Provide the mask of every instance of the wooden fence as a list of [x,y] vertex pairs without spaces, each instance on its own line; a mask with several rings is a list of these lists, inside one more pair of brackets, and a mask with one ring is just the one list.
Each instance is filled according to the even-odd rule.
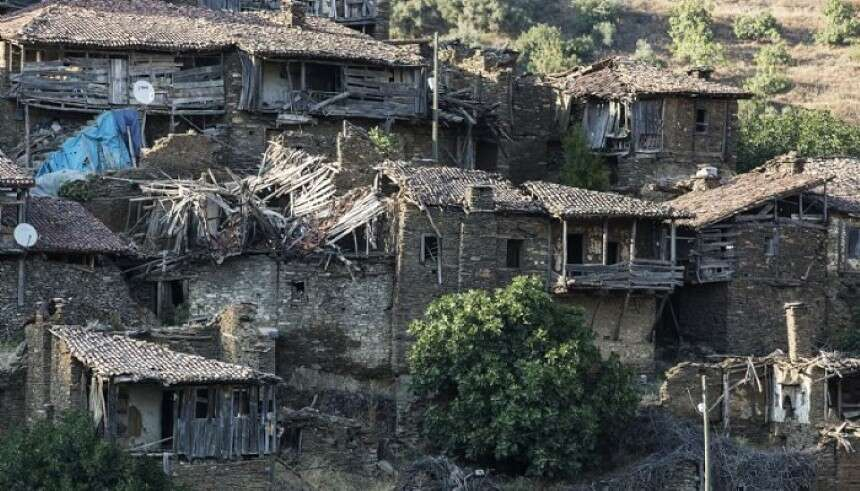
[[632,290],[654,290],[669,291],[683,284],[684,268],[667,261],[643,259],[637,259],[632,262],[624,262],[610,265],[594,264],[570,264],[566,265],[568,286],[573,288]]

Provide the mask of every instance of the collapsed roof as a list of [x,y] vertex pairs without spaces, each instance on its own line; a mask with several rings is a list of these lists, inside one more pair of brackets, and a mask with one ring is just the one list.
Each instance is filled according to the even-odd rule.
[[31,188],[35,183],[31,174],[13,163],[1,150],[0,153],[0,186],[16,188]]
[[741,89],[688,74],[681,74],[640,61],[626,60],[613,57],[554,76],[555,82],[565,93],[576,98],[623,99],[633,99],[645,96],[672,95],[687,96],[707,96],[717,98],[742,99],[749,98],[753,95]]
[[860,214],[860,159],[847,157],[811,158],[801,158],[794,154],[788,154],[771,160],[765,166],[772,168],[779,168],[788,166],[796,166],[804,175],[815,176],[822,178],[828,178],[827,187],[828,208],[851,214]]
[[72,356],[101,376],[119,382],[156,382],[167,386],[183,384],[236,383],[278,383],[280,378],[272,374],[261,372],[245,366],[227,363],[195,355],[176,352],[155,343],[132,339],[125,336],[92,330],[77,326],[53,326],[49,329],[52,334],[66,343]]
[[757,207],[770,201],[813,189],[823,184],[827,178],[814,175],[786,172],[773,172],[763,166],[749,172],[737,175],[718,187],[704,190],[692,191],[669,202],[672,207],[685,210],[694,214],[695,218],[684,219],[677,222],[681,225],[697,228],[706,227],[740,213]]
[[356,61],[395,66],[417,66],[425,63],[414,47],[390,45],[324,18],[307,16],[292,16],[285,12],[241,12],[217,11],[201,7],[183,6],[155,0],[49,0],[0,18],[0,38],[17,42],[72,47],[131,49],[148,49],[160,51],[218,51],[236,48],[254,55]]
[[524,184],[524,188],[538,200],[554,216],[562,218],[620,217],[665,219],[680,218],[690,218],[691,214],[660,203],[652,202],[618,194],[580,189],[553,183],[538,181],[531,181]]

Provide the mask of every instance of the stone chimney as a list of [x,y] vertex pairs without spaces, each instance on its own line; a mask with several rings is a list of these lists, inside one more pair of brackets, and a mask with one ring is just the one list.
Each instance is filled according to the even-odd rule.
[[52,307],[52,311],[51,322],[58,325],[64,324],[64,317],[65,299],[61,298],[53,298],[51,302]]
[[470,211],[494,211],[495,207],[494,187],[490,185],[475,184],[469,187],[466,193],[465,199],[466,208]]
[[695,66],[697,67],[692,67],[687,70],[687,75],[704,80],[710,80],[714,71],[714,68],[710,66]]
[[795,152],[789,152],[789,153],[776,157],[766,164],[766,172],[771,173],[784,175],[795,174],[801,174],[804,172],[805,168],[806,159],[801,157]]
[[305,25],[306,9],[306,5],[304,1],[298,0],[282,0],[281,7],[282,12],[285,14],[287,24],[292,27],[301,27]]
[[26,408],[26,419],[30,422],[50,417],[52,412],[50,408],[51,369],[52,359],[52,334],[50,333],[51,321],[46,319],[44,313],[45,307],[42,302],[37,302],[34,321],[25,327],[25,336],[27,347],[27,362],[25,400]]
[[811,351],[812,335],[807,306],[802,302],[791,302],[784,305],[786,319],[787,337],[787,343],[789,359],[793,361],[797,360],[799,356],[809,355]]
[[716,167],[710,166],[700,168],[692,178],[692,191],[702,191],[712,189],[721,186],[721,179],[719,175],[719,171]]

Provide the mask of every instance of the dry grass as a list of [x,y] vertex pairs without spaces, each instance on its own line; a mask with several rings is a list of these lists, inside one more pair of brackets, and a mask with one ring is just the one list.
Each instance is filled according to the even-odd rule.
[[[815,43],[813,37],[823,22],[820,0],[715,0],[716,37],[726,48],[727,66],[718,67],[716,77],[737,84],[753,73],[753,57],[759,46],[755,43],[736,40],[732,31],[733,20],[740,15],[768,8],[783,27],[783,35],[789,45],[791,54],[797,63],[787,71],[795,86],[791,91],[778,97],[779,102],[801,105],[805,107],[830,110],[843,119],[860,124],[860,91],[856,90],[860,69],[860,48],[823,46]],[[633,53],[637,39],[646,39],[660,54],[668,59],[669,38],[666,34],[669,12],[674,2],[670,0],[627,0],[627,10],[620,22],[616,42],[616,51],[626,54]],[[854,2],[860,7],[860,0]]]

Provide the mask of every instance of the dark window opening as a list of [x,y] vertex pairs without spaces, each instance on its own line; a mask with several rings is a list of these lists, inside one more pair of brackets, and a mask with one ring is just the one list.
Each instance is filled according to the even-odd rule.
[[[161,439],[173,438],[174,428],[175,391],[162,391],[161,412]],[[162,448],[172,448],[173,442],[170,440],[162,442]]]
[[566,254],[567,264],[584,264],[584,236],[581,234],[567,234],[567,249]]
[[613,264],[617,264],[619,261],[619,243],[614,241],[609,241],[607,244],[607,249],[606,253],[607,255],[606,260],[606,264],[610,265]]
[[774,231],[770,236],[766,236],[765,247],[765,256],[775,256],[779,255],[779,248],[780,236],[778,231]]
[[430,262],[434,264],[439,256],[440,245],[441,241],[440,238],[434,235],[425,235],[422,237],[421,252],[421,262],[424,263]]
[[499,147],[495,141],[476,141],[475,156],[475,167],[477,170],[490,171],[497,171]]
[[128,436],[129,410],[129,396],[127,388],[121,385],[117,391],[117,400],[116,407],[117,427],[116,425],[117,436],[122,437]]
[[233,415],[236,417],[242,417],[250,415],[250,397],[248,389],[238,389],[233,391]]
[[211,413],[214,408],[214,404],[210,404],[209,395],[210,397],[209,390],[204,388],[195,390],[195,419],[206,419],[213,416]]
[[306,90],[326,92],[339,92],[342,90],[341,67],[336,65],[329,65],[310,63],[305,64],[306,76]]
[[336,242],[337,247],[344,253],[363,253],[367,251],[367,241],[365,227],[362,226],[354,230],[354,232],[346,235]]
[[697,108],[695,114],[695,129],[696,133],[706,133],[708,129],[707,110],[702,108]]
[[856,227],[849,227],[846,232],[848,238],[847,253],[847,257],[851,259],[855,259],[860,258],[860,228]]
[[296,302],[304,302],[306,299],[306,286],[304,281],[292,281],[291,284],[291,301]]
[[506,266],[509,268],[519,268],[521,265],[521,259],[524,240],[520,239],[508,239],[506,242]]

